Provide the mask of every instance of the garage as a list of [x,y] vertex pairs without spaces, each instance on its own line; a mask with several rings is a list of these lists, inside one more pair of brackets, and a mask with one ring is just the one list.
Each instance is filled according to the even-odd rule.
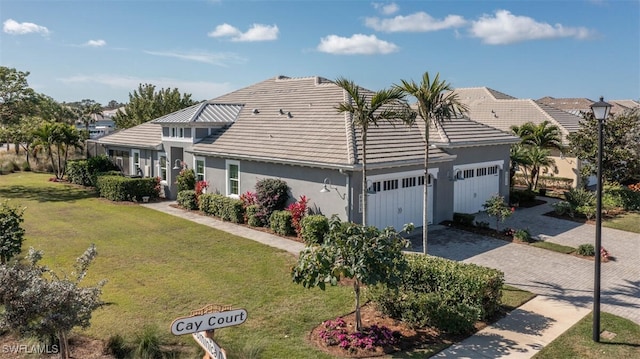
[[[408,223],[412,223],[417,227],[422,226],[423,210],[423,198],[424,170],[373,176],[368,177],[370,185],[369,190],[367,216],[367,224],[382,228],[392,226],[399,231]],[[429,170],[428,211],[428,220],[431,224],[433,217],[433,179],[437,178],[437,169]]]
[[484,210],[483,205],[491,196],[499,193],[500,175],[504,161],[487,162],[456,166],[454,166],[454,212],[463,213],[475,213]]

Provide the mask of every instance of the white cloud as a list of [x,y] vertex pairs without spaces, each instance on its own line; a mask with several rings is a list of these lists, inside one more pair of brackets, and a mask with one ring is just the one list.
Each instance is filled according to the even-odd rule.
[[229,63],[244,63],[248,60],[232,53],[218,53],[196,52],[187,53],[173,52],[149,51],[144,51],[145,53],[156,56],[172,57],[184,60],[199,62],[218,66],[227,67]]
[[86,43],[84,44],[85,46],[94,47],[101,47],[106,45],[106,41],[101,39],[97,40],[90,40]]
[[443,20],[436,19],[424,12],[419,12],[406,16],[399,15],[393,18],[386,19],[382,19],[375,17],[369,17],[365,19],[365,25],[377,31],[390,32],[425,32],[441,30],[459,27],[466,25],[466,20],[462,17],[458,15],[449,15]]
[[390,15],[395,13],[399,10],[399,6],[395,3],[386,4],[382,3],[372,3],[373,7],[381,13],[385,15]]
[[12,19],[7,19],[3,24],[3,31],[8,34],[17,35],[22,35],[32,33],[39,33],[46,36],[51,32],[45,27],[32,23],[27,22],[19,23]]
[[118,89],[123,89],[132,92],[141,84],[147,83],[155,85],[157,89],[166,88],[176,88],[182,93],[191,93],[194,100],[210,99],[232,91],[230,83],[220,83],[201,81],[187,81],[169,78],[142,78],[131,76],[127,76],[104,74],[95,74],[93,75],[80,75],[64,78],[57,79],[65,84],[74,85],[72,84],[83,85],[102,85]]
[[320,43],[317,47],[318,51],[334,54],[359,55],[386,54],[398,51],[398,46],[392,43],[378,39],[375,35],[354,34],[350,38],[342,37],[335,35],[330,35],[322,38]]
[[214,30],[208,33],[208,37],[229,37],[231,41],[244,42],[269,41],[278,39],[279,30],[277,25],[269,26],[271,25],[254,24],[244,33],[235,27],[226,23],[217,26]]
[[585,39],[593,36],[592,32],[588,29],[583,27],[566,27],[560,24],[551,25],[547,23],[538,22],[529,17],[523,16],[516,16],[505,10],[498,10],[493,17],[489,15],[484,15],[478,21],[473,21],[470,31],[473,37],[481,38],[484,43],[492,45],[503,45],[532,40],[547,39],[569,37],[579,39]]

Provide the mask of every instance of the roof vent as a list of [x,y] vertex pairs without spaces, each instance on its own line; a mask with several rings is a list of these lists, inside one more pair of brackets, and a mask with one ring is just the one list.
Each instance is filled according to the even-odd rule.
[[285,113],[283,109],[279,109],[279,113],[282,115],[286,114]]
[[252,112],[254,114],[258,114],[259,112],[260,111],[256,108],[254,108]]
[[287,112],[287,116],[290,118],[291,118],[294,116],[290,113],[292,112]]

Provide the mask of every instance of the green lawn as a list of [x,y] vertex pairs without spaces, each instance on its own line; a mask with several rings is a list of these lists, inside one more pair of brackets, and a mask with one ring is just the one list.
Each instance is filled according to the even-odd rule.
[[[225,348],[243,348],[247,351],[259,351],[264,358],[327,358],[325,354],[314,349],[306,340],[307,333],[322,321],[350,312],[353,308],[353,297],[349,287],[333,287],[326,290],[308,289],[292,283],[289,272],[295,260],[290,254],[258,243],[136,205],[112,203],[95,197],[92,193],[63,184],[48,182],[49,174],[18,173],[0,176],[0,200],[9,199],[12,204],[26,207],[24,225],[27,239],[23,246],[24,253],[31,245],[46,252],[43,263],[57,270],[71,272],[73,262],[91,243],[95,243],[99,254],[84,282],[91,285],[104,278],[108,279],[101,298],[109,304],[93,314],[92,325],[84,334],[105,340],[117,332],[130,340],[146,326],[156,326],[166,333],[167,342],[174,341],[196,347],[195,341],[189,336],[174,337],[170,333],[170,325],[173,320],[209,303],[230,305],[248,310],[248,319],[243,325],[216,331],[217,342]],[[230,350],[229,357],[240,357],[244,354]]]
[[611,228],[618,229],[630,232],[640,233],[640,213],[636,212],[629,212],[610,220],[603,221],[603,226]]
[[592,313],[588,315],[554,341],[542,349],[534,358],[539,359],[575,358],[588,359],[640,358],[640,326],[626,319],[607,313],[601,313],[601,330],[616,333],[615,337],[611,339],[601,338],[600,344],[592,341],[592,326],[593,320]]

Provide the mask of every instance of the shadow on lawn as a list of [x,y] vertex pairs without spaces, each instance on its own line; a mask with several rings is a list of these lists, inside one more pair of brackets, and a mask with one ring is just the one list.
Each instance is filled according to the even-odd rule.
[[9,198],[13,199],[17,198],[21,199],[34,200],[40,202],[71,202],[78,200],[97,197],[97,195],[94,190],[74,186],[62,183],[58,183],[54,186],[38,187],[29,187],[21,185],[14,185],[0,188],[0,198]]

